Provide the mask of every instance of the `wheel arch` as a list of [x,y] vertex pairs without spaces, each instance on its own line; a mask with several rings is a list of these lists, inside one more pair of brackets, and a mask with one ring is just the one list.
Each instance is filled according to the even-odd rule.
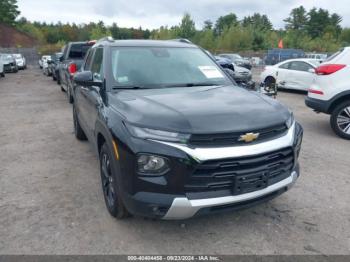
[[332,113],[335,108],[340,104],[346,101],[350,101],[350,90],[340,94],[333,100],[332,101],[327,111],[329,112],[327,113]]
[[276,78],[275,77],[271,75],[267,75],[264,80],[264,84],[268,79],[274,80],[272,81],[276,83]]

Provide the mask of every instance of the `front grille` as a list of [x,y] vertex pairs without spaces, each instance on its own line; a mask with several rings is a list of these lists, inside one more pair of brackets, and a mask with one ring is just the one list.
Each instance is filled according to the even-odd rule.
[[253,156],[229,159],[213,160],[203,162],[196,167],[193,173],[189,176],[185,185],[185,189],[186,193],[203,192],[225,190],[229,190],[232,195],[237,195],[260,190],[268,186],[276,183],[290,176],[294,165],[294,153],[292,148],[286,148],[277,151]]
[[260,142],[279,137],[286,133],[288,129],[286,125],[282,124],[277,126],[272,127],[253,131],[252,130],[245,132],[226,133],[216,134],[192,134],[188,144],[195,146],[230,146],[232,145],[247,144],[243,141],[239,141],[240,137],[245,134],[251,132],[260,134],[258,138],[255,142]]

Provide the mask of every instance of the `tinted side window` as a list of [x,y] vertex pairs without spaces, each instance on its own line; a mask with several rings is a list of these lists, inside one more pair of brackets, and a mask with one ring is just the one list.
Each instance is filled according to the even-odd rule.
[[289,69],[290,65],[290,63],[285,63],[281,65],[278,67],[284,69]]
[[312,69],[312,67],[308,64],[304,62],[292,62],[290,68],[292,70],[300,71],[304,71],[306,72],[310,69]]
[[91,61],[93,56],[93,50],[90,50],[87,55],[87,56],[84,66],[84,70],[86,71],[90,70]]
[[76,59],[83,59],[85,56],[87,52],[91,47],[91,45],[85,44],[72,44],[70,50],[69,54],[69,58]]
[[97,48],[95,52],[95,53],[91,67],[91,71],[92,71],[94,78],[94,79],[101,80],[102,80],[103,70],[103,48]]

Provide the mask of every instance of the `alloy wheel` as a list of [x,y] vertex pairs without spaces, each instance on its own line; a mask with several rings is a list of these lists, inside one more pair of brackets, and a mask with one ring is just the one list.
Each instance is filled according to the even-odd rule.
[[110,159],[109,155],[105,153],[102,154],[101,163],[102,181],[103,191],[109,207],[113,207],[115,204],[115,200],[116,196],[114,188],[114,179],[112,173]]
[[340,130],[346,134],[350,135],[350,106],[346,107],[342,110],[339,113],[337,117],[337,124]]

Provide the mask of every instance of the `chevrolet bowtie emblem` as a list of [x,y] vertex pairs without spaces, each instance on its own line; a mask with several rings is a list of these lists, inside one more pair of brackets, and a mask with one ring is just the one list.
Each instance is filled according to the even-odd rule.
[[247,134],[240,136],[239,141],[243,141],[247,143],[255,141],[259,136],[261,134],[257,133],[247,133]]

